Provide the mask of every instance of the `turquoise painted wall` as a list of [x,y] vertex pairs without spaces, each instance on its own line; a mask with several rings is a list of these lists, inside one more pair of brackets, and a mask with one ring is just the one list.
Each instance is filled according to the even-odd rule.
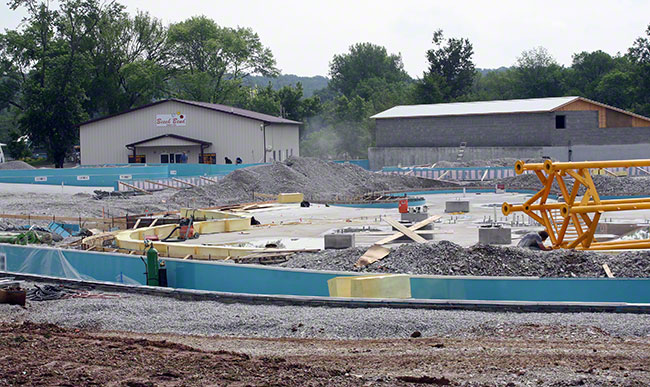
[[[550,301],[650,303],[650,278],[627,279],[623,278],[536,278],[412,276],[411,281],[412,298],[423,299],[495,300],[508,301]],[[348,272],[323,272],[212,262],[164,259],[167,266],[169,286],[179,288],[254,294],[278,294],[304,296],[328,296],[327,280],[337,276],[347,276],[359,274]],[[63,278],[92,279],[101,281],[116,282],[126,278],[142,284],[145,280],[144,265],[138,257],[121,254],[97,253],[49,248],[0,244],[0,254],[6,254],[6,271],[53,276]]]

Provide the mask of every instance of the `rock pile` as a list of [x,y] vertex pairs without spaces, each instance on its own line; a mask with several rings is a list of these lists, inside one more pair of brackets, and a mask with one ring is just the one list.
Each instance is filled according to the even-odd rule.
[[[650,177],[617,177],[606,175],[594,175],[592,178],[600,196],[647,196],[650,192]],[[543,186],[535,174],[523,174],[521,175],[497,180],[493,183],[500,183],[504,184],[506,189],[534,190],[538,192]],[[551,191],[552,194],[558,194],[561,192],[557,182],[554,182]],[[573,185],[573,178],[565,177],[564,179],[569,191]],[[579,195],[584,194],[584,187],[580,187]]]
[[36,168],[24,162],[19,160],[14,160],[16,161],[8,161],[4,163],[0,163],[0,170],[19,170],[32,169],[36,169]]
[[270,164],[250,167],[234,171],[216,184],[184,190],[175,194],[172,199],[178,203],[191,202],[198,206],[254,201],[254,193],[270,194],[274,195],[283,192],[302,192],[308,201],[322,201],[353,198],[368,192],[420,188],[433,188],[453,185],[453,183],[444,182],[410,176],[380,174],[371,172],[352,164],[341,164],[313,158],[300,158],[292,157],[282,162],[274,162]]
[[365,248],[354,248],[343,250],[325,250],[318,253],[305,253],[296,255],[279,266],[308,269],[417,274],[444,275],[510,276],[569,277],[606,277],[602,264],[607,263],[616,277],[650,277],[650,251],[628,252],[612,255],[585,251],[559,250],[548,252],[535,251],[514,247],[505,247],[486,245],[477,245],[465,248],[448,241],[441,241],[433,244],[404,244],[392,249],[391,253],[383,259],[363,269],[355,269],[354,264],[365,251]]

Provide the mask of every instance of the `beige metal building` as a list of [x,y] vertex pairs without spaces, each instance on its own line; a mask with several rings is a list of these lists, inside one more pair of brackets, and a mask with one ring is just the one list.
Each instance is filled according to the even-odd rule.
[[227,157],[234,163],[238,157],[245,163],[269,162],[274,160],[281,161],[292,155],[299,156],[299,122],[224,105],[173,99],[167,99],[117,114],[99,118],[80,124],[81,164],[86,165],[125,163],[180,163],[186,157],[188,163],[224,164]]

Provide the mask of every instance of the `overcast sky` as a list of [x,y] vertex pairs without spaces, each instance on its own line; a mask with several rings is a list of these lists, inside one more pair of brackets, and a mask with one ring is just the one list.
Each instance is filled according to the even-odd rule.
[[[599,1],[462,1],[458,0],[436,1],[375,0],[371,1],[345,0],[314,1],[308,0],[286,1],[238,0],[228,1],[120,0],[130,12],[144,10],[168,23],[177,22],[196,15],[206,15],[222,26],[246,26],[258,33],[264,45],[270,47],[282,72],[304,76],[327,75],[329,63],[333,55],[345,53],[350,45],[360,42],[368,42],[385,46],[390,53],[401,53],[406,70],[412,77],[420,77],[426,68],[425,51],[432,47],[431,40],[434,29],[443,29],[446,37],[467,37],[473,45],[475,65],[481,68],[493,68],[512,65],[522,51],[538,46],[544,46],[561,64],[570,65],[572,53],[602,49],[613,55],[618,52],[625,53],[636,38],[643,35],[650,21],[650,1],[633,0]],[[16,29],[25,11],[9,11],[5,0],[0,0],[0,28]]]

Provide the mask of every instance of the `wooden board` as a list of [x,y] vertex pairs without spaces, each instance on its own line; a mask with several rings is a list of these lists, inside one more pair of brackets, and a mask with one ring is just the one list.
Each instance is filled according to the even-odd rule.
[[[409,230],[415,231],[441,218],[441,216],[434,215],[409,227]],[[377,245],[382,245],[393,241],[400,238],[404,233],[399,232],[374,243]]]
[[390,253],[390,249],[379,245],[375,244],[368,249],[359,259],[354,266],[357,267],[364,267],[384,258]]
[[602,266],[605,271],[608,278],[614,278],[614,276],[609,267],[606,263],[602,265]]
[[392,218],[384,218],[384,221],[395,228],[403,234],[418,243],[426,243],[426,240],[422,237]]

